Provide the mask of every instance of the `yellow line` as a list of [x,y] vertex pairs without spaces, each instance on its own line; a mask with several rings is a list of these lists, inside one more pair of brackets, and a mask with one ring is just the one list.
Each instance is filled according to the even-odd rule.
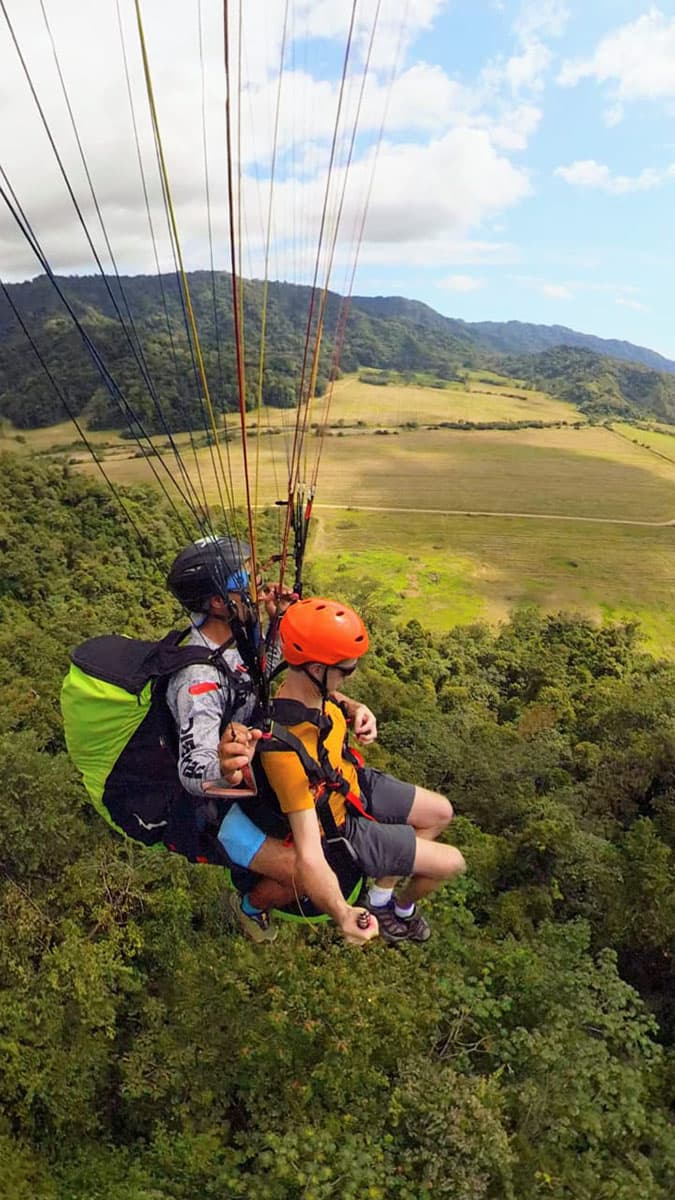
[[167,204],[188,316],[193,339],[200,379],[204,394],[204,398],[221,474],[224,483],[233,521],[236,525],[233,495],[226,474],[222,456],[218,430],[211,400],[200,341],[181,249],[175,213],[170,189],[168,173],[159,128],[158,117],[151,77],[149,63],[139,0],[135,0],[135,8],[149,105],[156,138],[161,171],[167,198]]

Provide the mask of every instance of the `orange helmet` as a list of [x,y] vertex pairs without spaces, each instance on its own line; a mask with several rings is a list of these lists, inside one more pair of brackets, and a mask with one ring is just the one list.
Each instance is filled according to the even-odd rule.
[[358,614],[348,607],[335,601],[319,598],[310,598],[297,601],[285,612],[280,624],[280,639],[283,656],[289,665],[296,666],[314,662],[330,666],[352,658],[358,658],[367,652],[369,643],[367,630]]

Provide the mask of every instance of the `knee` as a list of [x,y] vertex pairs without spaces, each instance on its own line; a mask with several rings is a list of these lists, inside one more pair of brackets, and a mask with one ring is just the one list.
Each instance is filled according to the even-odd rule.
[[254,857],[250,865],[258,874],[269,877],[283,885],[292,885],[297,871],[296,854],[294,847],[289,846],[277,839],[268,836],[261,846],[259,851]]
[[448,846],[448,873],[447,878],[455,878],[464,874],[467,868],[465,859],[461,852],[456,847]]
[[439,794],[434,794],[435,806],[436,806],[435,819],[441,830],[447,828],[453,819],[454,811],[452,805],[448,799]]

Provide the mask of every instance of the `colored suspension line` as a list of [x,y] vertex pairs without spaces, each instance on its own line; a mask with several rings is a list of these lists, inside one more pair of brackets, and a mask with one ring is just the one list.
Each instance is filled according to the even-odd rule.
[[[329,287],[345,201],[350,168],[352,163],[361,112],[382,0],[377,0],[376,7],[363,69],[358,99],[355,112],[347,158],[343,171],[343,179],[339,202],[331,239],[323,289],[319,309],[316,338],[312,363],[304,424],[303,439],[310,421],[311,406],[314,399]],[[313,497],[313,489],[310,489],[310,504]],[[308,466],[305,462],[305,475]]]
[[136,533],[140,546],[148,552],[159,573],[163,574],[150,545],[144,536],[117,488],[105,470],[75,413],[55,378],[34,339],[3,280],[0,277],[0,288],[5,298],[59,401],[75,428],[82,441],[101,473],[117,504]]
[[278,77],[277,82],[274,129],[266,228],[263,289],[257,395],[257,425],[255,487],[255,510],[258,510],[258,485],[260,469],[261,423],[265,356],[269,282],[269,267],[271,240],[274,189],[277,157],[283,73],[288,28],[289,0],[285,0],[285,6]]
[[232,296],[233,302],[234,333],[242,443],[242,452],[248,525],[251,548],[254,586],[254,600],[257,600],[257,562],[248,460],[246,416],[246,401],[245,370],[240,312],[240,305],[238,285],[238,267],[236,251],[232,149],[230,44],[228,0],[223,0],[224,57],[226,82],[225,116],[226,120],[227,182],[229,217]]
[[[202,138],[207,219],[211,284],[211,295],[217,358],[219,383],[222,397],[224,397],[225,387],[222,347],[218,314],[213,231],[210,176],[208,160],[208,148],[206,110],[206,85],[203,34],[202,0],[198,1],[198,27],[201,82],[201,104]],[[229,443],[226,411],[223,404],[222,410],[225,433],[225,445],[229,477],[233,477]]]
[[[134,0],[138,31],[148,100],[160,165],[160,171],[167,202],[171,230],[178,260],[179,272],[203,393],[203,400],[207,411],[220,471],[220,477],[216,472],[216,481],[220,492],[221,479],[225,487],[236,536],[236,519],[233,493],[225,473],[218,433],[191,296],[183,259],[174,206],[172,200],[166,163],[160,132],[140,4],[140,0]],[[221,507],[225,508],[221,493]]]
[[[146,440],[150,452],[147,456],[150,468],[168,501],[180,519],[184,529],[189,534],[187,527],[153,460],[154,450],[151,439],[144,429],[141,420],[132,408],[97,348],[79,320],[42,250],[33,230],[18,202],[4,170],[0,166],[0,175],[10,188],[12,195],[0,183],[0,195],[13,218],[67,311],[107,389],[118,404],[140,449],[145,453],[141,437]],[[165,463],[160,459],[162,467],[188,509],[191,503],[181,490]],[[140,436],[136,433],[136,429],[140,430]]]
[[[155,228],[152,216],[145,170],[142,155],[129,68],[128,58],[120,5],[120,0],[116,0],[116,8],[126,87],[137,159],[153,252],[155,266],[169,342],[177,392],[179,400],[187,399],[185,382],[180,372],[173,327],[169,311],[166,291],[160,265]],[[196,475],[201,493],[202,509],[208,519],[210,513],[199,459],[190,421],[188,431]],[[186,327],[187,340],[197,394],[199,389],[199,380],[180,286],[174,254],[174,265],[180,300]]]
[[[346,334],[346,330],[355,280],[375,179],[377,165],[384,135],[394,83],[400,70],[405,31],[407,26],[410,4],[410,0],[406,0],[401,22],[397,46],[388,83],[383,112],[379,128],[366,195],[354,247],[354,254],[349,281],[341,301],[334,343],[333,355],[320,426],[320,434],[310,486],[312,497],[315,492],[336,379]],[[369,54],[372,48],[372,40]]]
[[310,343],[314,317],[317,283],[332,175],[336,152],[340,120],[355,23],[357,4],[358,0],[353,0],[349,29],[340,83],[336,118],[333,133],[314,269],[299,389],[295,428],[291,458],[286,515],[280,562],[280,586],[282,586],[285,572],[294,508],[294,497],[298,482],[302,437],[301,435],[305,385]]
[[[51,47],[55,65],[65,103],[81,161],[98,220],[133,335],[133,352],[139,363],[164,434],[168,439],[187,492],[192,492],[193,502],[198,502],[197,495],[176,445],[173,434],[166,419],[156,387],[152,379],[143,348],[122,281],[91,175],[63,74],[54,38],[45,7],[44,0],[39,0],[40,6]],[[127,340],[131,343],[130,335]]]
[[0,0],[0,7],[3,14],[22,69],[56,161],[80,224],[123,332],[149,394],[157,407],[159,403],[152,381],[148,374],[141,356],[125,322],[116,297],[111,287],[66,170],[22,52],[6,7],[5,0]]

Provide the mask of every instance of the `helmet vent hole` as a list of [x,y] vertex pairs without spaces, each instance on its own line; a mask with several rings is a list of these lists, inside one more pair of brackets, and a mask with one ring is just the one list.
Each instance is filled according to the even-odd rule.
[[364,640],[363,635],[358,635],[355,639],[356,642],[358,643],[363,641]]
[[336,616],[340,617],[344,615],[344,610],[339,610],[336,612]]
[[316,611],[321,611],[325,610],[326,606],[325,604],[320,604],[316,606]]
[[296,642],[294,642],[293,645],[295,650],[302,654],[303,651],[303,647]]

